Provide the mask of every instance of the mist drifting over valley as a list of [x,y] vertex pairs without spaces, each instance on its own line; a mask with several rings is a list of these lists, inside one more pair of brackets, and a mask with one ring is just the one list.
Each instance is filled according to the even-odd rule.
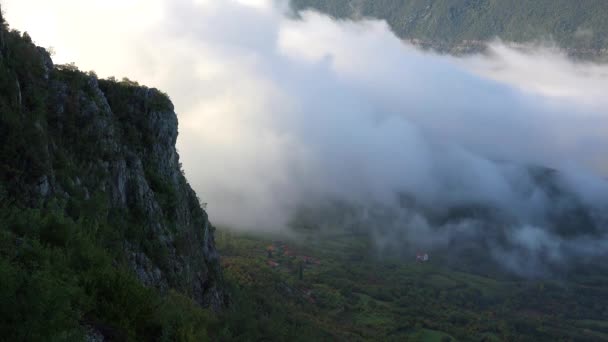
[[[304,12],[298,17],[289,12],[287,4],[268,1],[201,1],[173,0],[105,2],[92,5],[75,1],[7,0],[4,9],[15,28],[27,28],[40,45],[55,45],[57,62],[76,62],[83,69],[95,69],[101,77],[124,75],[168,92],[174,101],[180,122],[179,149],[187,176],[204,203],[208,202],[211,219],[217,224],[248,230],[284,230],[303,207],[323,219],[326,206],[344,202],[350,207],[348,222],[369,230],[381,248],[399,249],[404,245],[427,249],[455,247],[461,243],[482,245],[497,262],[521,275],[538,275],[606,255],[608,244],[608,186],[606,182],[608,141],[608,66],[572,61],[557,49],[546,47],[513,48],[499,41],[492,43],[487,53],[462,58],[423,51],[396,38],[385,22],[377,20],[337,21],[315,12]],[[38,11],[46,17],[45,26],[30,26]],[[135,22],[129,19],[134,16],[147,19]]]

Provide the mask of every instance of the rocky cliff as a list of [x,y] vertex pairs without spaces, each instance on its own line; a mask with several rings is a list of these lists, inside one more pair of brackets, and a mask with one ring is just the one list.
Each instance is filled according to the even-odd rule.
[[[74,65],[55,66],[47,51],[35,46],[28,35],[9,30],[2,20],[0,39],[0,210],[11,214],[0,215],[0,224],[19,240],[30,233],[16,229],[14,217],[21,217],[34,211],[45,217],[49,212],[62,217],[91,234],[114,259],[114,266],[125,265],[142,284],[164,295],[173,289],[188,296],[204,307],[220,310],[224,305],[220,265],[214,243],[213,228],[195,193],[184,176],[175,146],[178,130],[178,122],[172,103],[166,94],[128,80],[99,80],[94,73],[82,73]],[[52,239],[46,239],[42,231],[31,234],[31,240],[62,246],[72,243],[72,239],[52,230]],[[6,249],[7,255],[15,251],[15,246]]]

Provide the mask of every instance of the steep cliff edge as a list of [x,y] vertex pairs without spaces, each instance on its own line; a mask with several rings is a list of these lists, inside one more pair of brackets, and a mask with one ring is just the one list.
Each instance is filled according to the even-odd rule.
[[[19,308],[25,305],[19,295],[21,289],[36,283],[28,277],[38,271],[48,272],[47,277],[84,291],[85,302],[105,300],[112,296],[99,293],[104,285],[110,291],[123,285],[113,283],[102,285],[103,278],[118,276],[135,279],[153,292],[133,286],[132,291],[162,298],[176,292],[191,298],[202,306],[220,310],[225,304],[221,272],[213,235],[214,229],[183,174],[175,146],[179,123],[168,95],[127,80],[98,80],[94,74],[81,72],[73,65],[55,66],[46,50],[35,46],[27,34],[9,30],[3,20],[0,32],[0,185],[0,275],[5,279],[11,275],[23,281],[15,285],[13,298],[9,288],[0,288]],[[90,304],[74,303],[69,297],[66,301],[79,325],[112,325],[111,330],[138,339],[143,336],[138,331],[141,327],[122,323],[105,308]],[[35,266],[22,258],[30,250],[36,250]],[[86,272],[100,272],[94,267],[107,267],[107,274],[90,276]],[[113,306],[129,305],[127,301],[117,299]],[[63,279],[60,268],[75,279]],[[56,262],[53,252],[66,260]]]

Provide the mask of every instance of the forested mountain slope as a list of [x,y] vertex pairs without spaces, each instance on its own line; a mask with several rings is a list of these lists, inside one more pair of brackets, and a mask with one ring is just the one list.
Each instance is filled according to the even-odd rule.
[[0,212],[0,334],[4,341],[79,340],[85,335],[113,340],[154,340],[162,336],[168,340],[202,340],[208,319],[203,307],[221,310],[225,302],[218,256],[214,245],[213,228],[196,195],[184,177],[175,147],[177,135],[177,118],[169,97],[157,90],[144,87],[130,81],[100,80],[92,73],[81,73],[74,65],[54,66],[47,51],[34,45],[27,34],[12,30],[0,19]]
[[398,36],[441,51],[458,52],[476,51],[482,48],[484,42],[498,37],[508,42],[546,42],[555,43],[573,55],[586,58],[596,58],[608,55],[608,23],[605,19],[608,8],[608,1],[599,0],[409,0],[291,0],[292,6],[297,10],[312,8],[339,18],[358,18],[367,17],[385,19]]

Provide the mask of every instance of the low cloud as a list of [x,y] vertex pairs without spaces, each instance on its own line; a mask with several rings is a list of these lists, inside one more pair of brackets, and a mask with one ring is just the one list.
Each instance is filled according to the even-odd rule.
[[[285,6],[276,7],[268,1],[191,1],[185,0],[129,1],[107,7],[83,6],[80,1],[4,0],[4,8],[12,25],[46,39],[39,44],[70,53],[56,56],[65,62],[74,61],[84,69],[96,69],[101,76],[126,76],[167,91],[174,100],[180,121],[179,149],[188,178],[209,209],[213,222],[242,229],[283,230],[302,207],[318,210],[334,200],[356,209],[349,220],[369,229],[380,245],[390,249],[406,245],[432,248],[449,247],[456,241],[482,241],[505,266],[525,275],[539,272],[572,256],[597,257],[608,242],[605,229],[608,188],[603,178],[608,171],[608,101],[604,93],[608,86],[608,66],[570,61],[564,53],[542,48],[512,48],[500,42],[492,43],[487,54],[459,58],[425,52],[399,40],[382,20],[336,21],[317,13],[306,12],[298,19],[285,15]],[[46,20],[44,29],[26,20],[31,8]]]

